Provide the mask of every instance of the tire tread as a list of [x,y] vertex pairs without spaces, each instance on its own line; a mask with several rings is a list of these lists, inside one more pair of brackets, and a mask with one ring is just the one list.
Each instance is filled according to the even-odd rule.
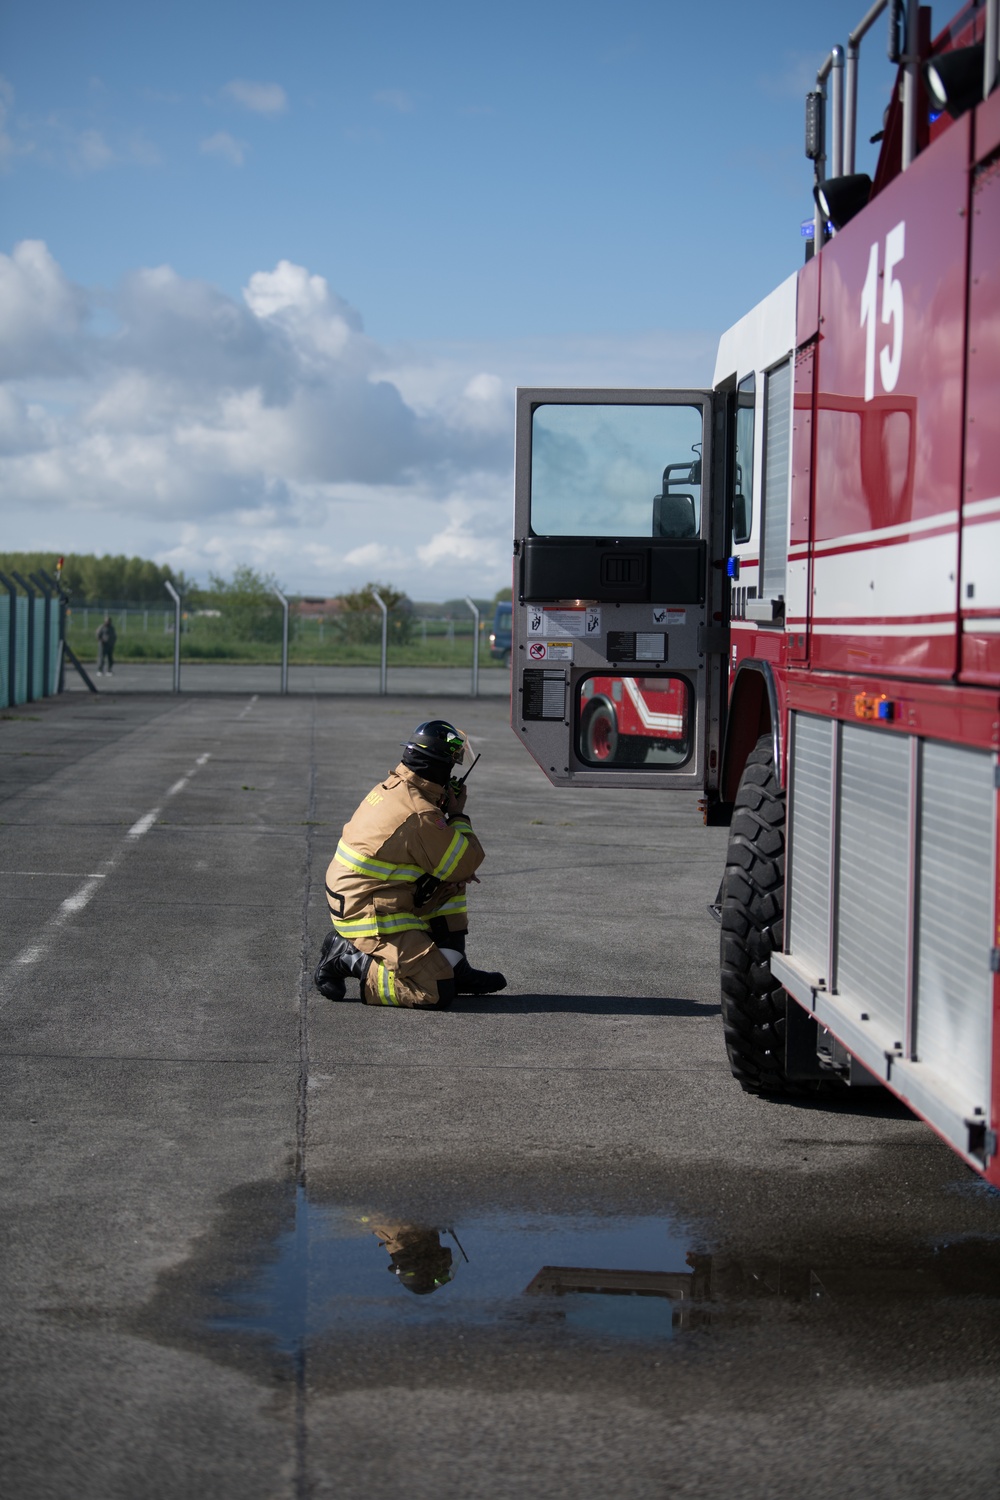
[[804,1096],[841,1091],[835,1081],[788,1080],[784,1070],[784,1040],[789,997],[770,972],[770,956],[783,942],[785,851],[785,796],[775,773],[771,735],[762,735],[748,759],[735,800],[721,898],[720,962],[723,1027],[731,1071],[746,1092]]

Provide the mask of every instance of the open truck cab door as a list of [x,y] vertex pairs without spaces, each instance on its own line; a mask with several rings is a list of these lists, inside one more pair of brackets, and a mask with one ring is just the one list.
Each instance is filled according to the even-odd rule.
[[553,784],[665,787],[716,794],[727,689],[729,605],[727,503],[732,396],[705,391],[519,389],[517,393],[512,662],[512,725]]

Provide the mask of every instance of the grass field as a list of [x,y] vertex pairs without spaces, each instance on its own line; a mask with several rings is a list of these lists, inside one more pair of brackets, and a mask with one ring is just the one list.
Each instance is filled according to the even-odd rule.
[[[427,666],[472,666],[473,624],[471,617],[468,622],[418,621],[411,625],[411,639],[405,643],[393,639],[391,621],[387,656],[394,665]],[[181,660],[254,664],[280,664],[281,641],[267,642],[239,639],[228,632],[223,619],[195,616],[185,620],[181,638]],[[293,620],[290,627],[289,662],[296,665],[379,665],[380,642],[347,642],[332,623],[313,620]],[[174,659],[173,614],[159,610],[135,610],[113,614],[117,635],[115,659],[121,662],[168,661]],[[100,611],[75,609],[67,620],[67,640],[72,650],[85,663],[98,657],[95,633],[102,616]],[[480,622],[480,663],[482,667],[501,667],[489,657],[488,622]]]

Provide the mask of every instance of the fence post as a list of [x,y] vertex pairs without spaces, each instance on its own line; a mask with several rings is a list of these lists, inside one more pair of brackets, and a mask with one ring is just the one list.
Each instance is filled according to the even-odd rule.
[[283,695],[288,694],[288,659],[289,637],[289,601],[276,586],[272,586],[272,590],[282,604],[283,612],[282,642],[281,685],[280,690]]
[[470,596],[465,596],[465,602],[472,612],[474,617],[473,648],[472,674],[471,697],[478,698],[479,658],[480,643],[479,638],[480,612]]
[[165,580],[165,588],[174,601],[175,615],[174,636],[173,693],[180,693],[180,642],[181,620],[181,598],[169,580]]
[[382,612],[380,687],[380,694],[384,697],[387,693],[387,662],[388,608],[377,592],[372,590],[373,597]]

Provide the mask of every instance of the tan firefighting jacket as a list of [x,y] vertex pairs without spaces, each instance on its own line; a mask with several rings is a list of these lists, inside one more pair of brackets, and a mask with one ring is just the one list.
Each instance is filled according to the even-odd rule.
[[[400,764],[387,779],[371,790],[346,826],[326,876],[326,889],[334,930],[364,951],[374,952],[387,945],[410,947],[403,934],[427,933],[430,916],[448,913],[449,904],[440,902],[448,887],[455,887],[456,905],[465,903],[460,884],[468,880],[484,859],[484,851],[464,812],[448,820],[439,805],[444,789]],[[425,882],[421,889],[422,905],[434,898],[434,909],[421,916],[416,903],[417,884],[426,875],[440,883],[433,898]]]

